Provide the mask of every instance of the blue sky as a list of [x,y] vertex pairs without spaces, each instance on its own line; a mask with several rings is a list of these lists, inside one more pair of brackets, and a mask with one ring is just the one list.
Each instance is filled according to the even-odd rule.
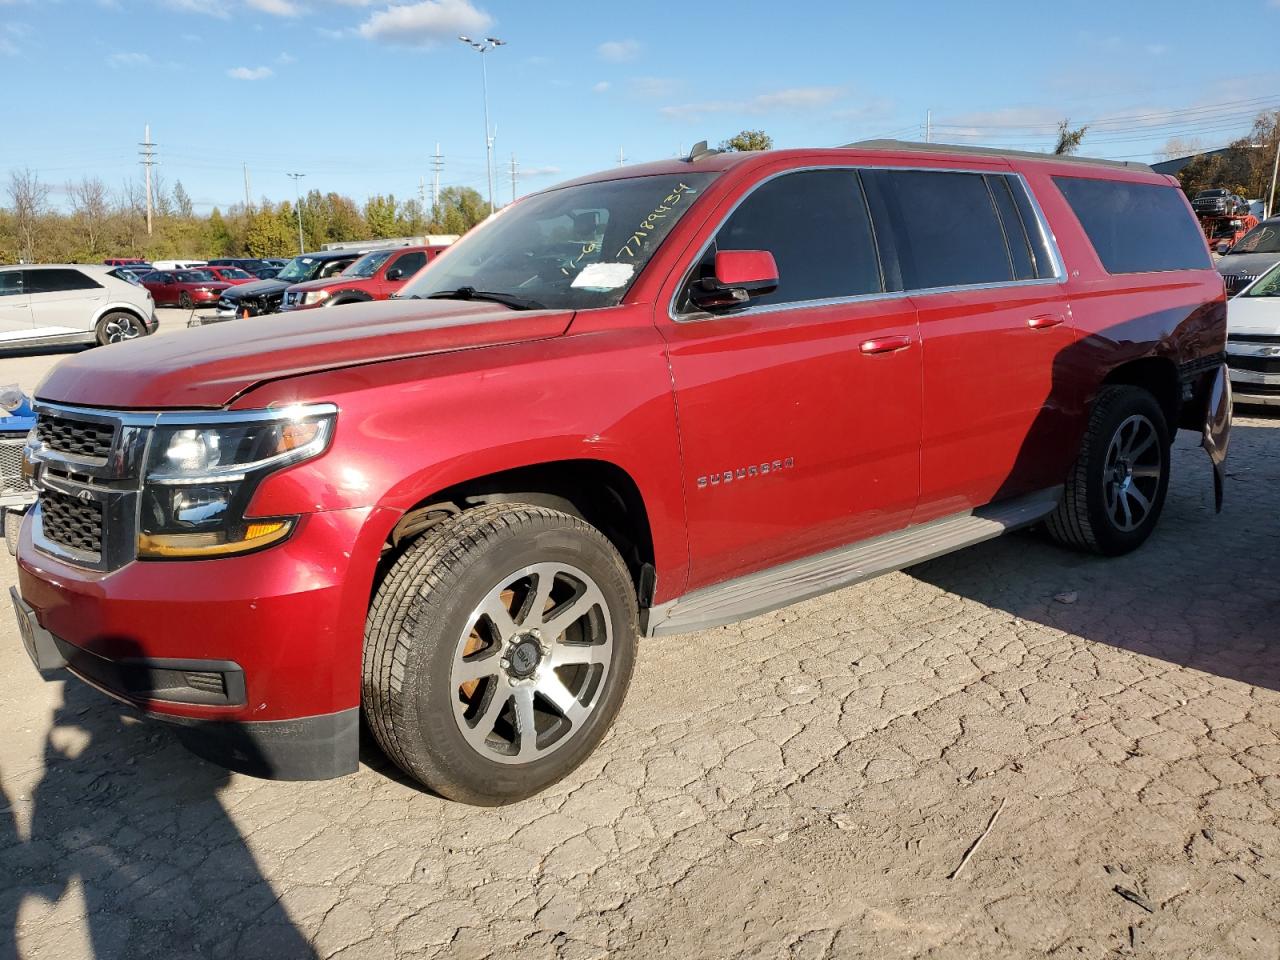
[[456,40],[458,33],[499,36],[509,44],[487,55],[498,202],[511,199],[510,156],[517,155],[521,193],[604,166],[669,156],[703,138],[715,142],[745,127],[766,129],[780,146],[831,145],[885,134],[920,140],[927,111],[932,111],[934,139],[1047,149],[1058,118],[1094,123],[1082,153],[1149,160],[1175,135],[1215,148],[1244,133],[1259,109],[1280,106],[1280,73],[1261,56],[1234,59],[1203,44],[1212,25],[1248,37],[1271,37],[1280,25],[1280,0],[1247,0],[1232,7],[1228,27],[1201,3],[1079,2],[1055,8],[1051,18],[1022,3],[688,2],[597,3],[515,0],[7,0],[0,0],[0,86],[5,96],[0,172],[28,165],[55,186],[88,174],[114,185],[140,175],[136,145],[149,122],[168,186],[180,179],[201,210],[243,200],[242,162],[249,165],[254,196],[292,197],[288,171],[304,172],[303,189],[337,190],[362,199],[372,192],[415,196],[438,141],[445,159],[441,184],[486,188],[479,55]]

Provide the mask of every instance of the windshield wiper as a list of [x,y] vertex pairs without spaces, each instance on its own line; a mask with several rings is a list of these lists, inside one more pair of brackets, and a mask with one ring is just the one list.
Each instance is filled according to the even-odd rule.
[[519,310],[534,310],[547,309],[545,305],[535,300],[520,297],[500,292],[481,291],[469,286],[463,286],[454,290],[448,291],[441,291],[428,295],[427,299],[451,299],[469,301],[488,301],[498,303]]

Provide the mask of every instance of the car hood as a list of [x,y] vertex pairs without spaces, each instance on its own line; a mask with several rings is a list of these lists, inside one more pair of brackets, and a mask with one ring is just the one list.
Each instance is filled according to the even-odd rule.
[[272,278],[243,283],[230,287],[226,295],[232,299],[238,299],[244,297],[252,297],[272,294],[281,292],[288,287],[290,283]]
[[1236,297],[1228,300],[1228,333],[1234,335],[1280,335],[1280,297]]
[[516,311],[491,303],[447,301],[406,301],[346,305],[342,310],[311,310],[251,320],[235,320],[165,335],[147,337],[70,356],[52,369],[34,392],[39,400],[77,405],[125,409],[218,408],[258,383],[348,366],[472,348],[553,338],[566,333],[574,313],[567,311]]
[[311,291],[329,288],[345,284],[367,282],[375,278],[363,278],[340,275],[296,283],[289,286],[289,290]]
[[1237,275],[1244,274],[1256,276],[1280,261],[1280,253],[1255,253],[1253,254],[1228,254],[1221,257],[1215,265],[1218,272],[1223,275]]

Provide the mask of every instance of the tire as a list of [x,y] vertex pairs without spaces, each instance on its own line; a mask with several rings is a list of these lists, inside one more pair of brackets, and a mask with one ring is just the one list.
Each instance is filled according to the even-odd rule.
[[98,322],[95,329],[96,342],[100,345],[129,341],[146,335],[147,331],[142,321],[136,315],[126,311],[113,311],[104,315]]
[[183,291],[180,293],[179,304],[179,308],[186,310],[194,310],[194,302],[188,292]]
[[362,676],[362,703],[370,729],[388,757],[409,775],[446,798],[478,805],[498,805],[523,799],[564,778],[589,756],[614,721],[630,682],[637,645],[637,605],[632,579],[615,548],[599,531],[577,518],[546,508],[522,504],[494,504],[457,514],[420,535],[393,563],[376,591],[366,622]]
[[1058,542],[1077,549],[1107,556],[1118,556],[1136,549],[1148,538],[1156,526],[1166,498],[1170,471],[1170,433],[1162,408],[1151,393],[1137,386],[1118,385],[1104,387],[1096,396],[1080,453],[1066,482],[1062,500],[1046,522],[1047,531]]

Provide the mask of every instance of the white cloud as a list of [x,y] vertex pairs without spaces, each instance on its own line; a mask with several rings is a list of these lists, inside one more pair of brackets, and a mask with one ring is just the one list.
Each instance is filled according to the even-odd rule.
[[763,114],[782,111],[814,109],[826,105],[839,98],[845,92],[841,87],[816,86],[789,88],[756,96],[747,100],[709,101],[663,107],[660,112],[667,117],[678,119],[696,119],[707,115],[721,113],[752,114]]
[[227,75],[233,79],[249,81],[253,81],[265,79],[272,76],[273,72],[269,67],[261,66],[253,68],[242,66],[228,70]]
[[19,53],[19,48],[10,40],[4,37],[0,37],[0,56],[17,56]]
[[289,65],[297,62],[297,58],[288,52],[282,52],[276,57],[276,62],[282,65]]
[[597,47],[597,55],[605,60],[612,62],[625,62],[633,60],[638,56],[641,50],[641,44],[633,39],[606,41]]
[[111,55],[107,58],[108,64],[113,67],[138,66],[143,66],[148,65],[152,62],[150,56],[144,53],[132,52],[119,52]]
[[597,93],[603,93],[609,90],[611,85],[608,81],[601,81],[594,84],[592,89]]
[[272,15],[286,17],[298,16],[302,11],[298,4],[290,0],[245,0],[246,4],[253,9]]
[[561,168],[553,165],[524,168],[519,169],[520,178],[524,179],[551,176],[555,176],[561,173]]
[[431,46],[460,34],[482,33],[493,24],[493,17],[475,7],[467,0],[424,0],[411,4],[393,5],[374,14],[358,28],[359,33],[367,39],[404,46]]
[[227,19],[231,16],[224,0],[161,0],[164,6],[179,12],[198,13],[222,19]]

